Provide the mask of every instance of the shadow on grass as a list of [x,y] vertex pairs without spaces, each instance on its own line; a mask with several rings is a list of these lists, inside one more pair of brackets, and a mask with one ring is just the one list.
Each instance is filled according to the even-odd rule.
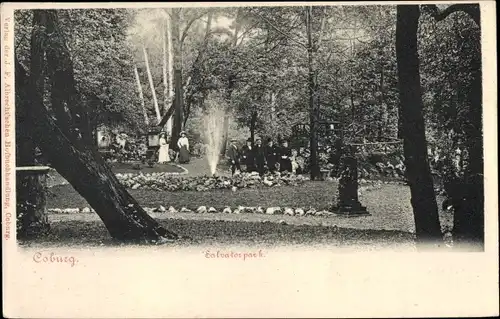
[[[414,245],[414,235],[406,232],[381,230],[363,230],[321,226],[280,224],[269,222],[250,222],[191,220],[169,219],[171,220],[158,220],[163,226],[183,236],[187,236],[192,239],[183,239],[172,244],[180,246],[219,245],[258,245],[262,247],[267,247],[297,245],[313,246],[318,245],[329,246],[333,248],[364,247],[369,249],[378,248],[407,247],[411,249]],[[88,246],[92,247],[109,246],[120,246],[125,245],[112,239],[101,221],[60,221],[52,223],[50,233],[44,236],[27,241],[18,241],[22,247],[41,246],[47,247],[68,246]]]

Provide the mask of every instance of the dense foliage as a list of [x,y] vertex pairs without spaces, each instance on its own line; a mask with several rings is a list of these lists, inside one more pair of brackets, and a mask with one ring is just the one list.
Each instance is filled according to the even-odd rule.
[[[208,95],[214,92],[226,97],[231,111],[232,133],[243,141],[254,129],[257,136],[290,137],[294,125],[308,122],[306,49],[300,45],[306,42],[303,7],[239,8],[184,8],[181,15],[183,71],[184,75],[186,128],[196,142],[203,142],[203,134],[197,126]],[[313,37],[319,41],[316,57],[318,92],[322,119],[342,121],[348,137],[358,141],[384,141],[398,137],[398,107],[395,50],[395,6],[372,6],[368,7],[316,7],[313,12]],[[143,46],[148,50],[150,67],[159,104],[163,110],[162,61],[162,31],[166,9],[131,10],[115,9],[59,10],[62,29],[72,56],[79,91],[88,103],[94,125],[124,123],[131,124],[135,133],[144,126],[132,67],[137,64],[142,82],[146,108],[150,116],[154,114],[152,98],[144,67]],[[473,76],[480,68],[479,28],[462,13],[457,13],[438,23],[429,15],[423,15],[420,24],[419,47],[428,135],[431,146],[442,145],[440,150],[433,148],[434,164],[438,163],[438,158],[463,147],[467,134],[470,103],[467,94]],[[29,35],[32,15],[30,11],[16,11],[16,50],[23,64],[29,65]],[[211,24],[206,20],[211,14]]]

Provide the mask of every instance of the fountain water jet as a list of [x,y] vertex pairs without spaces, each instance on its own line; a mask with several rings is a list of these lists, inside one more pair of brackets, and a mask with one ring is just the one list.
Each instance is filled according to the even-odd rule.
[[223,123],[225,115],[223,104],[217,103],[210,99],[207,106],[207,111],[203,118],[203,123],[205,135],[205,141],[207,145],[206,154],[210,170],[211,175],[214,176],[215,175],[220,153],[222,148],[223,138]]

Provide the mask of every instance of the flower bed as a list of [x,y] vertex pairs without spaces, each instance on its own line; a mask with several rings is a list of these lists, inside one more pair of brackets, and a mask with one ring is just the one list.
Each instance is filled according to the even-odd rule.
[[144,189],[174,191],[207,191],[217,189],[232,189],[233,191],[243,188],[272,187],[285,185],[298,186],[309,178],[299,175],[291,175],[281,176],[278,174],[261,177],[256,173],[249,174],[245,173],[231,177],[227,176],[214,176],[180,177],[175,177],[170,173],[159,172],[157,173],[149,173],[145,174],[141,173],[136,174],[132,173],[116,174],[117,178],[125,187],[133,189]]

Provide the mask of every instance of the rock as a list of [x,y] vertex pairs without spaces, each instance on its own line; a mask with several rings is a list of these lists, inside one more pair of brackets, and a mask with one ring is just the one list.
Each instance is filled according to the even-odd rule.
[[229,214],[232,213],[231,208],[229,207],[225,207],[222,212],[223,213]]
[[236,209],[231,213],[236,214],[240,214],[240,210],[238,209]]
[[273,184],[273,182],[266,179],[264,179],[263,184],[265,184],[267,186],[272,186]]
[[306,216],[309,215],[314,215],[316,214],[316,210],[314,208],[310,208],[312,209],[307,210],[305,214]]
[[321,211],[315,211],[317,212],[313,215],[318,216],[323,216],[329,213],[329,212],[323,210]]
[[172,206],[170,206],[168,210],[169,213],[177,213],[178,211]]
[[268,214],[273,215],[281,213],[281,208],[279,207],[269,207],[268,209],[267,207],[266,214]]
[[238,188],[239,187],[234,186],[230,189],[234,192],[236,192]]
[[293,209],[289,208],[285,208],[284,211],[284,215],[286,215],[293,216],[295,213]]
[[196,212],[201,214],[206,213],[207,213],[207,209],[206,206],[200,206],[196,211]]
[[302,216],[306,215],[305,214],[305,211],[301,208],[297,208],[295,211],[295,215]]
[[182,207],[180,211],[182,213],[191,213],[192,211],[191,210],[186,208],[187,207]]
[[86,207],[82,209],[82,213],[90,213],[91,212],[90,208]]
[[255,213],[261,214],[265,213],[264,212],[263,208],[259,206],[258,208],[257,206]]
[[244,209],[245,213],[255,213],[256,209],[256,207],[245,207]]
[[57,213],[62,213],[62,210],[58,208],[55,208],[51,210],[52,212]]
[[281,221],[280,219],[279,224],[283,225],[287,225],[286,221],[282,220]]
[[138,183],[135,184],[130,188],[134,190],[139,188],[141,185]]
[[217,211],[214,207],[210,207],[208,210],[208,213],[217,213]]
[[160,205],[159,207],[159,211],[162,212],[166,212],[166,208],[164,206]]

